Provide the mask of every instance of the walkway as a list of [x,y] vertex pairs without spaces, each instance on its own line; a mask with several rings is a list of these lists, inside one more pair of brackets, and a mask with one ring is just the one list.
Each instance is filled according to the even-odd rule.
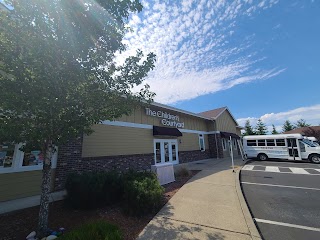
[[230,159],[211,159],[194,163],[190,163],[186,165],[189,169],[203,170],[196,175],[175,194],[170,200],[146,227],[139,236],[138,240],[162,239],[160,240],[183,239],[235,239],[239,240],[260,239],[260,235],[257,231],[243,198],[238,179],[240,166],[245,163],[240,159],[235,160],[236,170],[237,174],[232,172]]

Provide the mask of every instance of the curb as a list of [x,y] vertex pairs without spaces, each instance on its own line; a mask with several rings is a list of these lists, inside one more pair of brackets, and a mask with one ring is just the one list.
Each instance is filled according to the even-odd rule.
[[240,204],[246,223],[249,230],[250,235],[253,240],[262,240],[262,238],[254,222],[248,207],[245,199],[242,192],[240,181],[240,172],[242,168],[241,166],[241,168],[236,170],[236,180],[235,178],[236,184],[236,190]]

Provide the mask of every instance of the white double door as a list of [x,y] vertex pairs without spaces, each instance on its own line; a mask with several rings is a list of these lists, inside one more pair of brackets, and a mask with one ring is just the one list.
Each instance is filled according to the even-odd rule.
[[176,164],[179,162],[178,157],[178,143],[176,139],[155,139],[154,142],[154,154],[155,164],[158,165],[168,163]]

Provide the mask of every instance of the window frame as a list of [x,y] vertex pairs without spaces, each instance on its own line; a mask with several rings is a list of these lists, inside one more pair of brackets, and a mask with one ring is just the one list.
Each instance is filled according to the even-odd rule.
[[[23,167],[24,152],[20,150],[19,150],[22,146],[24,144],[20,143],[19,144],[15,144],[15,148],[13,156],[12,165],[11,167],[0,167],[0,174],[10,173],[23,172],[31,171],[42,170],[43,168],[43,164],[38,165],[24,166]],[[57,163],[58,151],[58,147],[56,147],[56,150],[54,154],[53,154],[51,166],[52,169],[56,168]]]
[[[246,140],[246,146],[253,147],[257,147],[258,146],[257,141],[256,139],[248,139],[250,140]],[[251,145],[254,141],[255,143],[255,145]],[[251,144],[248,144],[249,143]]]
[[226,139],[224,138],[222,138],[222,143],[223,151],[224,151],[228,150],[226,148],[227,143],[226,145]]
[[[204,134],[198,134],[199,142],[199,148],[201,152],[204,152],[206,149],[205,143]],[[203,141],[203,150],[201,147],[201,141]]]

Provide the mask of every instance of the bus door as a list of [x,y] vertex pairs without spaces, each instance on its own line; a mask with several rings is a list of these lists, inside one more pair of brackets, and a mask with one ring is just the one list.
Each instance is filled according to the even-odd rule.
[[288,138],[286,139],[287,143],[287,144],[289,156],[288,160],[301,160],[301,155],[300,150],[298,146],[299,146],[297,142],[298,142],[298,139],[294,138]]

